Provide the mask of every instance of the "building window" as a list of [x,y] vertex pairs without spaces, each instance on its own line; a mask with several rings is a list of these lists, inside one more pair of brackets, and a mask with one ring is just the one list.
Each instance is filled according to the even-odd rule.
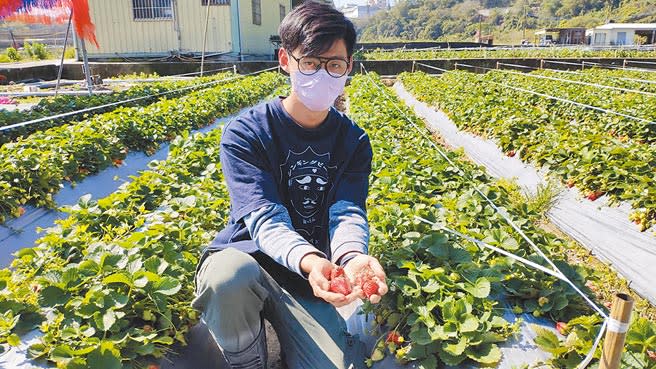
[[135,20],[149,20],[172,19],[173,15],[172,4],[172,0],[132,0],[133,8],[133,16]]
[[253,24],[257,25],[261,25],[261,0],[251,0],[252,2],[252,18]]
[[[230,5],[230,0],[210,0],[210,4],[211,6],[216,5]],[[201,5],[203,6],[207,6],[208,0],[201,0]]]
[[280,17],[280,22],[282,22],[286,14],[286,7],[283,5],[279,5]]

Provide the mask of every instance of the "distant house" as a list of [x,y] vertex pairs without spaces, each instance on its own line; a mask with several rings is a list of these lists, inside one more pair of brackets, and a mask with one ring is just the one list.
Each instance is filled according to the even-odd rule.
[[90,58],[133,57],[158,57],[176,54],[191,54],[198,55],[203,51],[204,31],[206,22],[207,2],[210,1],[206,53],[213,54],[260,56],[272,56],[274,49],[269,37],[277,34],[278,27],[284,17],[298,1],[286,0],[95,0],[89,0],[91,16],[96,28],[96,34],[100,49],[87,43],[87,50]]
[[535,42],[539,45],[550,45],[554,44],[561,45],[571,45],[584,44],[586,40],[585,36],[586,28],[545,28],[547,29],[542,29],[535,32],[536,39]]
[[347,18],[354,19],[366,19],[370,17],[382,9],[383,8],[375,5],[365,5],[347,4],[339,9]]
[[586,35],[588,43],[593,46],[632,45],[637,44],[636,36],[642,36],[648,44],[656,44],[656,23],[609,23],[604,25],[587,30]]

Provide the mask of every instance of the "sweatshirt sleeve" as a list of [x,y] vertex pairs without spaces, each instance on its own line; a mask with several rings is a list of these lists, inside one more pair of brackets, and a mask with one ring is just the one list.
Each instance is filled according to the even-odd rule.
[[362,208],[348,201],[339,201],[329,208],[329,224],[331,256],[331,261],[336,264],[341,264],[346,260],[339,260],[345,255],[353,252],[357,253],[368,254],[369,229],[366,214]]
[[341,258],[345,255],[353,252],[368,253],[369,231],[366,210],[366,200],[368,195],[369,177],[371,172],[372,150],[368,136],[363,132],[359,135],[357,147],[341,179],[337,184],[335,201],[329,210],[329,226],[331,259],[334,263],[342,262]]

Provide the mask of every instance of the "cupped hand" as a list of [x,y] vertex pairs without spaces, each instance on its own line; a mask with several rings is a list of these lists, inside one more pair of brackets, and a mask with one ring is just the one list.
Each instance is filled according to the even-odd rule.
[[346,295],[330,291],[330,283],[329,279],[333,268],[337,268],[337,266],[321,256],[314,254],[308,254],[301,261],[301,269],[307,273],[309,283],[312,288],[314,295],[337,307],[347,305],[359,298],[361,292],[359,288],[352,290],[350,294]]
[[[368,298],[369,301],[374,304],[379,303],[383,295],[385,295],[388,291],[388,287],[386,281],[386,275],[379,261],[374,257],[364,254],[360,254],[349,261],[344,268],[346,274],[352,283],[356,281],[359,274],[366,272],[369,268],[373,273],[373,280],[378,286],[377,293],[371,294]],[[361,299],[367,299],[365,292],[358,286],[354,286],[353,290],[358,292]]]

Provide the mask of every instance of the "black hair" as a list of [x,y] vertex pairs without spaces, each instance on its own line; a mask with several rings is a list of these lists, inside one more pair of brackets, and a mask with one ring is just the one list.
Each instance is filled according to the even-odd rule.
[[279,33],[282,43],[282,47],[290,52],[300,47],[303,55],[319,55],[330,49],[335,41],[341,39],[345,41],[348,56],[352,56],[355,45],[356,34],[354,25],[344,14],[328,4],[310,0],[306,0],[303,4],[298,6],[286,15],[279,27]]

